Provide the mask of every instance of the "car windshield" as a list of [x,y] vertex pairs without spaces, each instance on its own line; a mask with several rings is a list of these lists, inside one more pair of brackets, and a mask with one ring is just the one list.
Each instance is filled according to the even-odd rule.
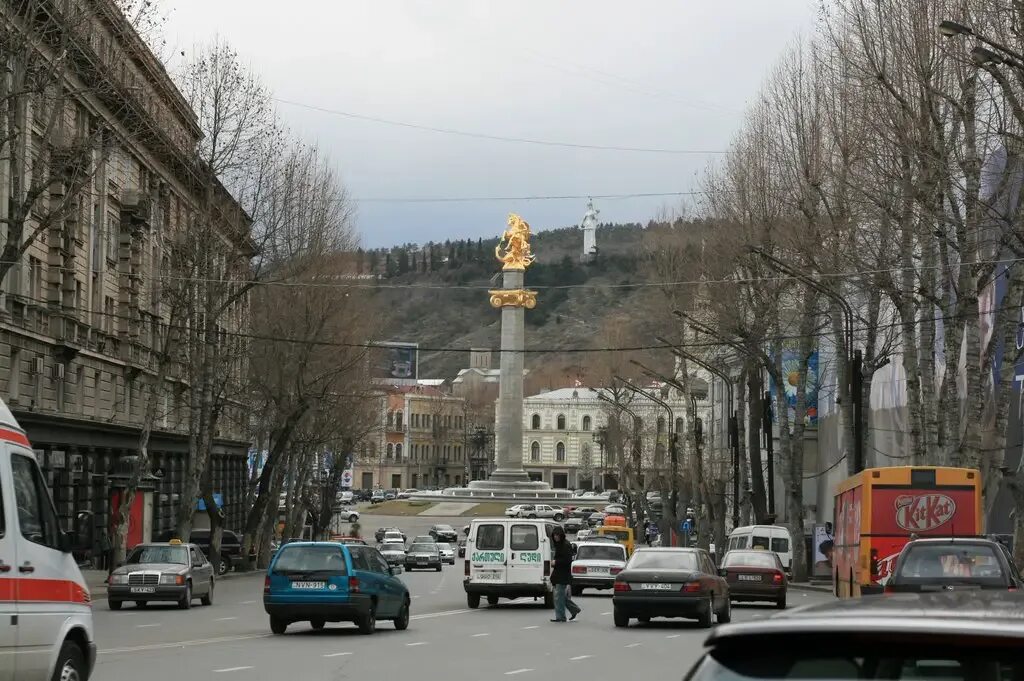
[[997,555],[991,546],[983,545],[954,544],[922,544],[909,546],[897,576],[901,580],[906,578],[915,579],[976,578],[984,579],[988,578],[1005,579],[1005,575]]
[[387,543],[382,545],[380,550],[383,552],[404,552],[404,545],[396,543]]
[[738,552],[734,551],[728,553],[723,560],[722,567],[735,567],[739,566],[769,568],[778,568],[777,559],[775,555],[771,553],[749,551],[751,552]]
[[610,537],[618,541],[628,541],[630,532],[624,529],[620,530],[614,529],[609,529],[605,528],[601,533],[602,536]]
[[594,560],[625,561],[625,552],[622,546],[611,545],[582,545],[577,548],[576,560]]
[[347,574],[346,562],[341,552],[337,547],[327,546],[286,546],[279,550],[273,569],[273,574],[288,575],[343,575]]
[[148,546],[144,545],[135,547],[126,559],[126,564],[150,564],[159,563],[188,565],[188,549],[183,546]]
[[434,544],[434,538],[428,535],[421,535],[423,536],[418,536],[414,538],[413,543],[416,544]]
[[415,544],[411,547],[410,552],[419,553],[437,553],[438,549],[437,544],[431,543],[418,543],[420,544]]
[[663,569],[696,570],[697,566],[696,556],[693,552],[675,551],[665,551],[654,550],[650,551],[640,551],[635,553],[627,565],[627,569]]
[[439,550],[451,550],[452,548],[450,544],[444,542],[440,542],[436,544]]

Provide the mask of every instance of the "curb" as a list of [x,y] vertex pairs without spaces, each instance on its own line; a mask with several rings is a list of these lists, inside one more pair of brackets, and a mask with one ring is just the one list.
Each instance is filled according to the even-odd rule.
[[788,585],[789,588],[807,591],[833,594],[833,589],[831,585],[825,584],[797,583],[791,582]]

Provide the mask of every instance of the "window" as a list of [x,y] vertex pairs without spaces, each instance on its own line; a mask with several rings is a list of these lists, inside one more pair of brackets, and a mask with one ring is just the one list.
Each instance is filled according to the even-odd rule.
[[389,459],[393,459],[394,447],[392,443],[387,443],[386,450],[386,458]]
[[357,571],[373,571],[373,566],[372,566],[366,551],[364,548],[356,546],[350,546],[349,550],[351,557],[353,569]]
[[752,539],[751,548],[768,550],[770,545],[768,537],[764,536],[754,535]]
[[18,521],[22,536],[29,541],[54,548],[58,548],[59,527],[56,514],[38,466],[33,459],[22,455],[13,455],[11,461],[16,504],[18,509]]
[[562,414],[557,415],[557,430],[566,430],[566,417]]
[[17,400],[20,398],[21,369],[21,350],[12,348],[10,356],[10,362],[9,395],[10,399]]
[[787,553],[789,550],[789,538],[771,538],[771,551],[779,553]]
[[698,561],[696,553],[688,551],[643,551],[634,553],[627,567],[631,569],[670,569],[693,570],[698,569]]
[[510,532],[510,549],[514,551],[536,551],[539,547],[539,533],[536,525],[512,525]]
[[402,454],[403,444],[399,443],[395,445],[395,458],[399,463],[402,459]]
[[619,561],[626,562],[625,546],[613,544],[583,544],[579,546],[575,560],[590,560]]
[[563,442],[558,442],[556,446],[556,461],[563,462],[565,461],[565,446]]
[[540,447],[539,442],[535,441],[531,444],[530,455],[530,460],[533,462],[540,462]]
[[477,532],[475,549],[482,551],[504,550],[504,525],[498,524],[485,524],[478,527]]
[[590,431],[592,428],[592,423],[591,416],[587,415],[584,415],[582,421],[582,431]]
[[199,551],[199,550],[194,547],[190,549],[191,557],[193,565],[201,565],[205,563],[205,559]]
[[660,433],[665,430],[666,421],[664,417],[658,417],[656,423],[656,432]]
[[347,575],[347,567],[343,556],[338,548],[329,546],[285,546],[279,550],[278,557],[274,565],[273,573],[283,575],[316,573],[317,578],[329,575]]
[[106,244],[107,242],[106,255],[107,260],[112,263],[116,262],[118,254],[118,246],[119,230],[118,219],[112,216],[108,216],[107,223]]
[[34,257],[29,257],[29,271],[30,275],[29,288],[29,296],[33,302],[44,302],[42,299],[44,291],[43,286],[43,273],[41,260]]
[[398,431],[403,429],[403,412],[399,411],[401,412],[396,412],[395,417],[395,427]]
[[126,564],[145,564],[157,563],[187,565],[189,558],[188,550],[183,546],[149,545],[142,545],[133,549],[127,557]]
[[533,414],[531,421],[531,428],[538,431],[541,427],[541,418],[539,414]]
[[386,574],[390,574],[390,570],[386,560],[377,550],[373,550],[369,558],[375,572]]

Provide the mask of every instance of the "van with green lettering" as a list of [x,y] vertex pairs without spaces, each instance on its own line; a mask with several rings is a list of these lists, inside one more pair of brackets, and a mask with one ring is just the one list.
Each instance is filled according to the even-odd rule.
[[472,520],[466,540],[464,575],[464,584],[469,608],[478,608],[483,596],[491,607],[497,605],[500,598],[513,599],[531,597],[537,600],[542,599],[546,608],[554,606],[550,580],[552,551],[551,534],[559,525],[549,520],[509,518],[481,518]]

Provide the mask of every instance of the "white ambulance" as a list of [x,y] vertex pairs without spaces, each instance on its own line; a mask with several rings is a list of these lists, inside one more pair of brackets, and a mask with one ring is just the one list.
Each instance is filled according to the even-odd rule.
[[478,608],[482,596],[486,598],[489,605],[496,605],[500,598],[532,597],[542,599],[546,607],[553,607],[553,594],[550,582],[552,551],[551,534],[559,525],[549,520],[509,518],[482,518],[472,520],[466,540],[464,583],[469,608]]
[[27,437],[5,404],[0,400],[0,681],[50,681],[85,681],[91,674],[96,658],[90,595],[85,580],[72,555],[72,536],[62,531],[53,503]]

